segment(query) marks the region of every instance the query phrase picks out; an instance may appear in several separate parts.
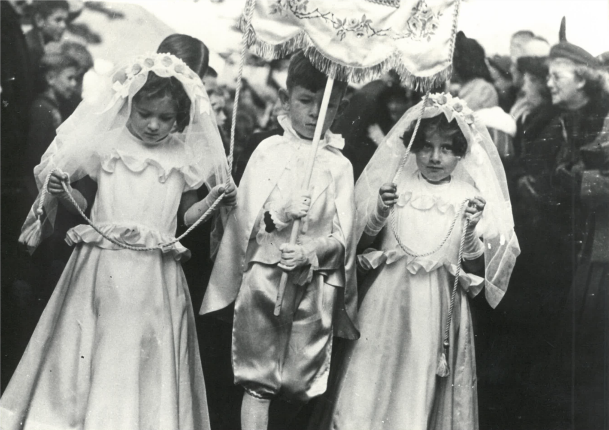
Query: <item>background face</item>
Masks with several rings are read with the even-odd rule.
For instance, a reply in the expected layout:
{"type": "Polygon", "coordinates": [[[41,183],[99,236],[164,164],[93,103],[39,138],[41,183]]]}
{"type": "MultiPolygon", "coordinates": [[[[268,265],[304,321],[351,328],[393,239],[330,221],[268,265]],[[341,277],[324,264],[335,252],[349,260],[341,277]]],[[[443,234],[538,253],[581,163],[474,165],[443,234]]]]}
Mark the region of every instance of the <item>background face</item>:
{"type": "Polygon", "coordinates": [[[551,61],[549,67],[548,86],[552,99],[552,104],[559,106],[566,106],[578,97],[582,89],[585,82],[580,79],[575,73],[575,65],[567,60],[560,59],[551,61]]]}
{"type": "Polygon", "coordinates": [[[67,27],[68,10],[58,9],[46,18],[37,19],[38,26],[46,38],[51,41],[60,41],[67,27]]]}
{"type": "Polygon", "coordinates": [[[49,85],[57,95],[64,99],[69,99],[76,95],[79,87],[78,72],[75,67],[69,67],[57,72],[50,72],[47,79],[49,85]]]}

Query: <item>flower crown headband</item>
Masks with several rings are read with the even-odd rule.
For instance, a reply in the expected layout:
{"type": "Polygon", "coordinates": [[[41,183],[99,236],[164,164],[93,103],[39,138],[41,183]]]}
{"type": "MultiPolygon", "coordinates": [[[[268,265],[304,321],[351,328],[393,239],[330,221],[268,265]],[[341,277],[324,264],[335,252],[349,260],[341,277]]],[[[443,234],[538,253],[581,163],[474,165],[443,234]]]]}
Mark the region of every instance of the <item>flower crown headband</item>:
{"type": "Polygon", "coordinates": [[[110,105],[111,106],[120,98],[132,97],[143,86],[147,79],[149,72],[153,72],[158,76],[163,78],[174,77],[181,83],[185,91],[191,100],[193,107],[198,103],[201,112],[205,112],[211,115],[211,105],[203,83],[198,75],[188,67],[185,62],[173,55],[168,53],[150,53],[150,54],[138,56],[128,65],[115,73],[112,78],[113,83],[112,88],[115,93],[110,105]]]}
{"type": "Polygon", "coordinates": [[[456,118],[462,119],[467,124],[473,128],[475,121],[474,111],[470,109],[465,101],[446,93],[438,93],[434,94],[431,94],[427,99],[425,103],[425,108],[434,107],[440,110],[446,117],[449,122],[456,118]]]}
{"type": "MultiPolygon", "coordinates": [[[[468,145],[467,154],[473,151],[478,152],[473,144],[478,143],[481,136],[478,128],[480,125],[473,110],[469,108],[464,100],[454,97],[447,93],[435,93],[428,96],[416,106],[412,108],[417,111],[421,119],[426,118],[433,118],[443,113],[449,123],[454,120],[456,120],[465,137],[471,144],[468,145]]],[[[410,123],[402,132],[409,129],[415,128],[418,120],[414,119],[410,123]]]]}

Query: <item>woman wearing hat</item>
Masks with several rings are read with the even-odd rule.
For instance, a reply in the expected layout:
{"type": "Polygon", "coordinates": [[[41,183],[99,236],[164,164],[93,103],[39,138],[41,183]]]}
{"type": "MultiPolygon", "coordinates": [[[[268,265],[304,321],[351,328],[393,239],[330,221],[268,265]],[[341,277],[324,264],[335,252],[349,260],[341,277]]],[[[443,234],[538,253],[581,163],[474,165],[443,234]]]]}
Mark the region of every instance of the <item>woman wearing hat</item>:
{"type": "MultiPolygon", "coordinates": [[[[524,237],[522,230],[527,230],[533,239],[532,253],[537,264],[536,273],[529,273],[530,285],[537,290],[541,304],[538,355],[563,356],[568,359],[562,362],[565,376],[557,392],[565,394],[566,387],[570,387],[568,402],[574,406],[573,418],[576,429],[603,428],[603,415],[606,411],[606,400],[603,395],[603,383],[607,383],[607,364],[603,362],[603,343],[607,341],[606,290],[609,279],[608,272],[607,240],[599,241],[590,227],[594,225],[598,204],[583,205],[581,192],[589,189],[589,176],[585,172],[593,168],[602,169],[603,159],[608,160],[606,144],[609,133],[603,125],[609,111],[609,82],[597,59],[582,48],[568,42],[564,39],[550,50],[547,84],[556,113],[533,139],[524,138],[521,160],[524,175],[518,181],[519,202],[528,208],[527,225],[520,227],[519,237],[524,237]],[[557,348],[555,340],[562,330],[563,337],[557,348]],[[564,337],[564,326],[569,326],[569,336],[564,337]],[[569,292],[574,277],[573,289],[569,292]]],[[[598,191],[592,201],[606,200],[608,191],[598,191]]],[[[537,360],[540,367],[547,367],[548,359],[537,360]]],[[[561,368],[551,366],[554,380],[561,368]]],[[[558,409],[569,411],[571,407],[564,407],[558,409]]]]}

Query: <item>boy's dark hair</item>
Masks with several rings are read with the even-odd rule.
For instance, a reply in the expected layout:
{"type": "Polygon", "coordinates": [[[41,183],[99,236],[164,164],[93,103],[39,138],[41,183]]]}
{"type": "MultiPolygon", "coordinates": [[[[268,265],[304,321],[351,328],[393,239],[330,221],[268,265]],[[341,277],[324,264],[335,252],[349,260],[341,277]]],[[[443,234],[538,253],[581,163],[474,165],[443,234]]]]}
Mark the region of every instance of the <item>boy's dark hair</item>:
{"type": "Polygon", "coordinates": [[[71,56],[60,53],[46,53],[42,58],[40,64],[40,69],[43,77],[50,72],[60,72],[68,68],[73,67],[78,71],[80,69],[80,65],[76,59],[71,56]]]}
{"type": "Polygon", "coordinates": [[[208,66],[207,70],[204,76],[207,77],[216,78],[218,77],[218,73],[217,72],[213,67],[209,66],[208,66]]]}
{"type": "Polygon", "coordinates": [[[141,89],[137,92],[132,101],[136,103],[143,99],[159,99],[165,97],[170,97],[175,101],[177,106],[176,127],[178,132],[182,132],[189,123],[191,102],[180,81],[174,77],[168,77],[166,78],[160,77],[153,72],[149,72],[147,81],[141,89]]]}
{"type": "Polygon", "coordinates": [[[69,12],[70,8],[68,2],[64,0],[34,0],[31,6],[31,16],[34,17],[38,15],[45,19],[54,13],[56,10],[61,9],[69,12]]]}
{"type": "MultiPolygon", "coordinates": [[[[299,51],[292,56],[289,64],[286,84],[288,92],[290,94],[294,87],[299,86],[313,92],[324,90],[327,80],[327,76],[323,73],[315,68],[308,58],[305,55],[303,51],[299,51]]],[[[346,82],[335,80],[333,87],[342,91],[343,95],[348,85],[346,82]]]]}
{"type": "Polygon", "coordinates": [[[80,43],[67,41],[62,44],[60,50],[62,54],[69,56],[76,60],[79,65],[79,73],[84,73],[91,69],[94,65],[94,61],[92,56],[86,46],[80,43]]]}
{"type": "MultiPolygon", "coordinates": [[[[420,128],[415,137],[411,150],[414,154],[423,149],[426,141],[426,133],[429,131],[437,130],[441,135],[451,137],[453,146],[452,150],[454,155],[459,156],[464,156],[468,147],[468,143],[459,126],[456,120],[449,122],[443,114],[430,118],[426,118],[421,120],[420,128]]],[[[402,138],[405,146],[409,145],[414,129],[405,132],[402,138]]]]}
{"type": "Polygon", "coordinates": [[[172,34],[164,39],[159,46],[156,53],[166,53],[171,54],[180,59],[200,77],[204,76],[208,68],[209,58],[209,51],[206,45],[198,39],[184,34],[172,34]]]}

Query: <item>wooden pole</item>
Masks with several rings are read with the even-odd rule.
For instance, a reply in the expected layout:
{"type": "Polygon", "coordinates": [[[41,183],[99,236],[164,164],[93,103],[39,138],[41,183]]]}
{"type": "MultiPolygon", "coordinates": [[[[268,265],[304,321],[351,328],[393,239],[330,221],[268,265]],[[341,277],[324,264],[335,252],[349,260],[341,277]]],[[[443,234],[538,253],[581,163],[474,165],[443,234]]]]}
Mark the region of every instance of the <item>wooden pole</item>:
{"type": "MultiPolygon", "coordinates": [[[[327,111],[327,109],[334,82],[334,78],[328,77],[315,130],[310,153],[306,168],[306,175],[302,185],[302,189],[309,189],[315,160],[327,111]]],[[[288,272],[284,271],[281,278],[274,311],[274,316],[279,316],[280,314],[288,278],[288,272]]],[[[300,228],[301,219],[295,219],[293,225],[290,238],[290,244],[295,244],[297,240],[300,228]]]]}

